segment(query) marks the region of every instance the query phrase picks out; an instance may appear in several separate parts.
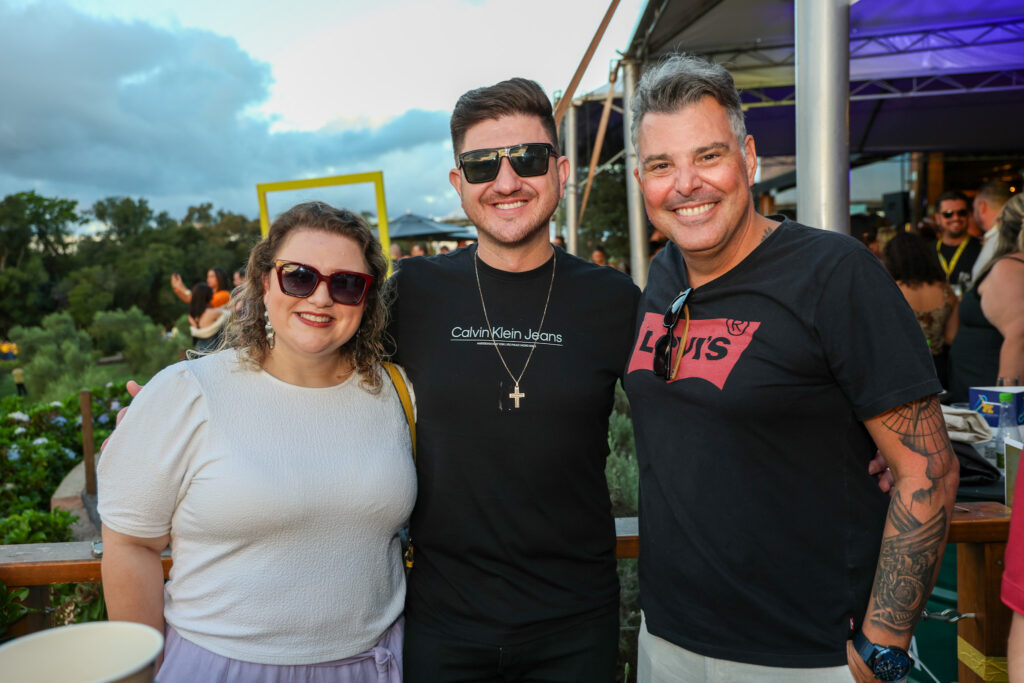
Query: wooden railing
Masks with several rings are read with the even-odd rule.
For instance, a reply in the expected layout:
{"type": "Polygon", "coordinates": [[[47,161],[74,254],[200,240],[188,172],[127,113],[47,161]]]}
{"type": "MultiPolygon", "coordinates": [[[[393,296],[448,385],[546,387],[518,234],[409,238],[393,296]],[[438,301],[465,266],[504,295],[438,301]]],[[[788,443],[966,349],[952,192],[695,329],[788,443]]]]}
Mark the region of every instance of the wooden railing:
{"type": "MultiPolygon", "coordinates": [[[[962,619],[957,623],[960,682],[1006,680],[1006,645],[1011,614],[999,598],[1005,548],[1009,527],[1010,509],[993,501],[956,504],[948,542],[958,544],[958,611],[962,614],[975,614],[973,618],[962,619]]],[[[0,579],[9,587],[27,587],[31,589],[30,606],[41,607],[45,598],[45,586],[61,583],[101,581],[100,560],[93,556],[90,542],[67,543],[16,545],[0,545],[0,579]]],[[[618,558],[636,558],[639,547],[637,518],[616,519],[618,558]]],[[[10,628],[15,636],[46,628],[43,614],[31,614],[10,628]]],[[[166,551],[163,560],[165,576],[172,563],[166,551]]]]}

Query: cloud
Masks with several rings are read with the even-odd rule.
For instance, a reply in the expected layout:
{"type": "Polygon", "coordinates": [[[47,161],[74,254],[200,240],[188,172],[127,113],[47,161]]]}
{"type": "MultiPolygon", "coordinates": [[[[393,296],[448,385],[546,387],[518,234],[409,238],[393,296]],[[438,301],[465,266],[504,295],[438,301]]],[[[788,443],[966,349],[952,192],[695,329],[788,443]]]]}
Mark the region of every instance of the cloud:
{"type": "Polygon", "coordinates": [[[203,30],[93,17],[54,3],[37,3],[18,10],[0,5],[0,75],[0,195],[30,189],[46,194],[74,198],[87,205],[109,195],[145,196],[153,207],[181,217],[189,204],[212,200],[215,206],[251,215],[256,213],[255,183],[384,169],[390,212],[448,213],[458,203],[446,180],[451,163],[447,112],[411,109],[377,127],[273,132],[273,120],[255,113],[268,98],[273,83],[270,65],[253,59],[234,39],[203,30]]]}

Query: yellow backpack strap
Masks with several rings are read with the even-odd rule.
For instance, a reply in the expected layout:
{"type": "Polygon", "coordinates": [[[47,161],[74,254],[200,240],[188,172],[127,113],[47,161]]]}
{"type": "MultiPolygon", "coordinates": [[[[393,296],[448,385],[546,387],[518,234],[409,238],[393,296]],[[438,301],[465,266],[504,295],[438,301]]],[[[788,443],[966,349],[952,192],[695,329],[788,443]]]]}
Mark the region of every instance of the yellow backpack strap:
{"type": "Polygon", "coordinates": [[[416,432],[415,421],[412,403],[408,388],[403,376],[395,364],[390,362],[384,362],[382,364],[387,371],[400,398],[407,421],[412,443],[414,463],[416,460],[416,432]]]}

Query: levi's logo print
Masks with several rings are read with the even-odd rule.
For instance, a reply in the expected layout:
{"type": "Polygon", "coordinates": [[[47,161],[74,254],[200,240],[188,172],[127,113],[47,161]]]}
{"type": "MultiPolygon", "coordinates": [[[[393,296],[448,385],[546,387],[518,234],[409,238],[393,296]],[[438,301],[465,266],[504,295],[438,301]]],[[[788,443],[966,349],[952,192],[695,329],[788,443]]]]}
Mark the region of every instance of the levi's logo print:
{"type": "MultiPolygon", "coordinates": [[[[691,319],[685,351],[674,381],[689,378],[699,378],[709,382],[721,390],[740,357],[748,347],[761,323],[723,318],[705,320],[691,319]]],[[[628,374],[640,370],[653,371],[654,348],[659,338],[665,334],[662,314],[655,312],[647,312],[644,317],[628,367],[628,374]]],[[[676,341],[673,347],[673,366],[686,322],[681,319],[673,331],[676,341]]]]}

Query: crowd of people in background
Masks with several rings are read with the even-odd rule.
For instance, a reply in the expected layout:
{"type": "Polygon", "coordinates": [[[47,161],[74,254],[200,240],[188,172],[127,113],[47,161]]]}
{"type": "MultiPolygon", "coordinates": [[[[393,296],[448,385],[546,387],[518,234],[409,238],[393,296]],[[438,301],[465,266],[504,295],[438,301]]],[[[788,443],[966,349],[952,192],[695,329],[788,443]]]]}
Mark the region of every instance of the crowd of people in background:
{"type": "Polygon", "coordinates": [[[1018,385],[1024,369],[1024,251],[1021,223],[1024,213],[1024,194],[1014,194],[1007,182],[989,181],[980,187],[972,200],[963,192],[954,189],[941,194],[936,201],[932,221],[925,221],[909,232],[875,224],[869,216],[854,217],[850,230],[880,256],[919,320],[943,386],[948,390],[948,402],[967,402],[971,386],[1018,385]]]}

